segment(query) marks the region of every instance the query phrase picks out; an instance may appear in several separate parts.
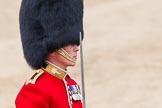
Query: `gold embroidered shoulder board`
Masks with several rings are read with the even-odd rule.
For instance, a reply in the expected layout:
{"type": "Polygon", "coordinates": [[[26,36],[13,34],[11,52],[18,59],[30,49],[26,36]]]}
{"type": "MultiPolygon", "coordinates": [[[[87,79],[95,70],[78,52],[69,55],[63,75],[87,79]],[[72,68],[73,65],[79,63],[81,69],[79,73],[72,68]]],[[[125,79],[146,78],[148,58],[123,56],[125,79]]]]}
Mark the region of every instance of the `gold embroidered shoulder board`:
{"type": "Polygon", "coordinates": [[[41,69],[37,69],[39,70],[34,70],[34,71],[29,77],[26,82],[26,84],[35,84],[36,80],[45,72],[41,69]]]}

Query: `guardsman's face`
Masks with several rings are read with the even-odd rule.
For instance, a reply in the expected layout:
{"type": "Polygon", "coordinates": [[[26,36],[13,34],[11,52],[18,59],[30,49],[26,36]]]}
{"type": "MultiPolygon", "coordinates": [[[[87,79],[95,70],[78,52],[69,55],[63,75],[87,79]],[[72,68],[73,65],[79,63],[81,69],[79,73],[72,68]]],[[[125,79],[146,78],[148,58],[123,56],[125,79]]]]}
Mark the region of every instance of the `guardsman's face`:
{"type": "MultiPolygon", "coordinates": [[[[75,63],[68,60],[56,51],[48,55],[47,61],[48,60],[58,66],[64,69],[66,69],[66,67],[71,66],[75,66],[75,63]]],[[[68,45],[62,48],[65,50],[70,56],[71,54],[71,57],[75,58],[76,60],[78,56],[77,55],[78,50],[79,52],[79,47],[76,45],[68,45]]]]}
{"type": "MultiPolygon", "coordinates": [[[[63,48],[64,50],[74,58],[77,60],[77,56],[78,58],[77,54],[78,50],[79,52],[79,47],[75,44],[73,45],[68,45],[63,48]]],[[[76,64],[67,60],[65,60],[69,67],[70,66],[74,66],[76,64]]],[[[64,59],[65,59],[65,58],[64,57],[64,59]]]]}
{"type": "Polygon", "coordinates": [[[64,47],[64,50],[74,58],[77,59],[77,52],[79,51],[79,47],[76,45],[68,45],[64,47]]]}

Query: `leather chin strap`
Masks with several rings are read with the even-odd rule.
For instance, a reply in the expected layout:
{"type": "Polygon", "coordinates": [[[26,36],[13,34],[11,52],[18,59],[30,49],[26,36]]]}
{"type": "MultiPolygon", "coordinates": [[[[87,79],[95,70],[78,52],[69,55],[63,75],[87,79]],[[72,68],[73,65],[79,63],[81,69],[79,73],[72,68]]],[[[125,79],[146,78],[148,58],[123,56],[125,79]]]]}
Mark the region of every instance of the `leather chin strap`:
{"type": "Polygon", "coordinates": [[[69,54],[62,48],[58,49],[60,50],[57,50],[59,54],[60,54],[68,60],[74,63],[76,63],[76,59],[74,58],[69,54]]]}

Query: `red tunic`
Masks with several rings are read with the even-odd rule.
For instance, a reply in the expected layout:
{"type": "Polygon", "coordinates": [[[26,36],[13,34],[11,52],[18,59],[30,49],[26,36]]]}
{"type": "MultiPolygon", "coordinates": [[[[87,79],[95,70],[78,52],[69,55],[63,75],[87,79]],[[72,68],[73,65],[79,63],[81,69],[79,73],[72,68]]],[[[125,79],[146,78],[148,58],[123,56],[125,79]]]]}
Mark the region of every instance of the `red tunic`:
{"type": "MultiPolygon", "coordinates": [[[[22,88],[18,94],[16,98],[15,105],[16,103],[16,108],[82,108],[82,104],[80,98],[79,100],[75,100],[72,98],[68,88],[69,86],[76,85],[76,82],[73,80],[67,75],[62,79],[60,79],[54,76],[45,70],[44,69],[40,69],[44,72],[43,73],[35,79],[37,80],[33,83],[35,84],[27,83],[29,84],[24,84],[22,88]]],[[[31,77],[35,78],[37,75],[31,77]]]]}

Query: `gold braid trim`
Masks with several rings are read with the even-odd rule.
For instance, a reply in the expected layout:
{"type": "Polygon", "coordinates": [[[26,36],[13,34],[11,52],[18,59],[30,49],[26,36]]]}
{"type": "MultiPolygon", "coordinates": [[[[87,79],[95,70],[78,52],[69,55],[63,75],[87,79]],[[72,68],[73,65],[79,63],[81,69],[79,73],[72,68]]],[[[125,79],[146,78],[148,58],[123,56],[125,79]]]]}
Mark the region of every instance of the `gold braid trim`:
{"type": "Polygon", "coordinates": [[[76,62],[76,59],[74,58],[70,55],[62,48],[58,50],[57,50],[59,54],[60,54],[68,60],[74,63],[76,62]]]}

